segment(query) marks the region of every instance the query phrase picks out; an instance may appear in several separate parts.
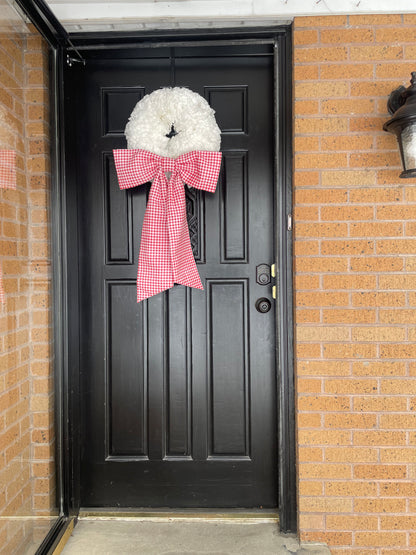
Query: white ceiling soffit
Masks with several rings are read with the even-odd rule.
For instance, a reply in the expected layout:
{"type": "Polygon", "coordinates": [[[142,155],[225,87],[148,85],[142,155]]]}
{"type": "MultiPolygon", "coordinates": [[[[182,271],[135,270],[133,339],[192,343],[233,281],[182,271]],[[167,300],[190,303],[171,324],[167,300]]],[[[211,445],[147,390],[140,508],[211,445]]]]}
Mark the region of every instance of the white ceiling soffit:
{"type": "Polygon", "coordinates": [[[149,28],[200,27],[206,26],[219,27],[227,25],[254,25],[281,23],[299,15],[321,15],[383,13],[416,13],[416,0],[332,0],[71,0],[47,0],[50,7],[59,20],[69,31],[118,30],[127,30],[149,28]]]}

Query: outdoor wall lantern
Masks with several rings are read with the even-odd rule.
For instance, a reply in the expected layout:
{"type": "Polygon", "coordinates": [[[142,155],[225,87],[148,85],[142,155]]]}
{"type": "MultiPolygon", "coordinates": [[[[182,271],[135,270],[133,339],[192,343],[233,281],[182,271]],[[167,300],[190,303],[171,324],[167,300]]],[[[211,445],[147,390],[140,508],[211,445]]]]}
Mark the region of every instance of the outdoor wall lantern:
{"type": "Polygon", "coordinates": [[[416,72],[411,72],[410,86],[406,89],[403,85],[396,89],[390,94],[387,106],[392,118],[384,124],[383,130],[396,134],[402,160],[403,170],[399,177],[404,178],[416,177],[416,72]]]}

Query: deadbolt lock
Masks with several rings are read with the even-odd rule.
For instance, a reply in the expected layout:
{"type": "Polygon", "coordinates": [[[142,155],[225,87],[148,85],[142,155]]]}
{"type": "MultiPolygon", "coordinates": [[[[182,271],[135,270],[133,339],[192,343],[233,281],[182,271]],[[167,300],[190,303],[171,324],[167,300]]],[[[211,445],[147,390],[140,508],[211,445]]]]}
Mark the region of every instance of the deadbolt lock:
{"type": "Polygon", "coordinates": [[[261,264],[256,267],[256,280],[259,285],[266,285],[270,284],[271,280],[271,269],[269,265],[265,264],[261,264]]]}

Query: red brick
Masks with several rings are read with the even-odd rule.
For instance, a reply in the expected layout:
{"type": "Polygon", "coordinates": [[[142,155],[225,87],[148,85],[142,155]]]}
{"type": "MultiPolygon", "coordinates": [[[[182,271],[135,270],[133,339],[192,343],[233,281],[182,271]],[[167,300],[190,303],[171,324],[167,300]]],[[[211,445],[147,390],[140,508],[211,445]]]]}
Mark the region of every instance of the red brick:
{"type": "Polygon", "coordinates": [[[337,309],[333,308],[331,309],[324,309],[322,319],[323,323],[335,323],[339,324],[352,323],[356,324],[359,323],[374,323],[376,320],[376,314],[375,310],[351,309],[337,309]]]}
{"type": "Polygon", "coordinates": [[[405,294],[402,292],[396,292],[392,293],[388,292],[360,292],[352,294],[352,302],[353,306],[366,307],[390,307],[405,306],[405,294]]]}
{"type": "Polygon", "coordinates": [[[354,512],[361,513],[402,513],[406,511],[406,499],[376,498],[370,499],[366,499],[356,499],[354,502],[354,512]]]}
{"type": "MultiPolygon", "coordinates": [[[[347,59],[348,55],[348,51],[345,46],[315,47],[308,46],[308,48],[295,48],[294,58],[295,64],[300,63],[320,61],[318,62],[339,61],[343,61],[347,59]]],[[[400,48],[400,52],[402,55],[402,51],[400,48]]],[[[394,49],[392,52],[396,52],[394,49]]]]}
{"type": "Polygon", "coordinates": [[[325,450],[325,462],[351,462],[355,463],[364,462],[378,462],[378,450],[370,448],[344,447],[327,447],[325,450]]]}
{"type": "Polygon", "coordinates": [[[332,359],[356,359],[367,358],[371,359],[377,357],[377,344],[362,344],[356,343],[357,344],[348,343],[328,343],[323,345],[323,354],[325,358],[332,359]]]}
{"type": "Polygon", "coordinates": [[[390,464],[385,465],[381,464],[356,464],[354,467],[354,478],[363,479],[375,479],[379,480],[388,479],[402,479],[406,478],[407,471],[405,465],[394,464],[390,464]]]}
{"type": "Polygon", "coordinates": [[[349,194],[349,198],[350,202],[359,203],[369,203],[392,202],[396,202],[402,200],[403,195],[402,191],[396,188],[388,188],[371,187],[367,188],[363,188],[359,189],[351,190],[349,194]]]}
{"type": "Polygon", "coordinates": [[[350,239],[352,240],[340,240],[322,241],[321,248],[321,253],[325,255],[349,255],[370,254],[374,254],[374,241],[364,240],[350,239]]]}
{"type": "Polygon", "coordinates": [[[404,261],[403,258],[395,257],[380,256],[376,257],[362,257],[352,258],[350,263],[352,272],[372,272],[376,273],[381,272],[398,272],[403,270],[404,261]]]}
{"type": "Polygon", "coordinates": [[[344,378],[342,379],[326,379],[324,389],[326,393],[331,393],[339,395],[342,394],[357,394],[376,393],[378,389],[378,384],[376,379],[348,379],[344,378]]]}
{"type": "Polygon", "coordinates": [[[368,220],[372,220],[374,216],[374,208],[371,206],[365,206],[350,205],[346,206],[323,206],[321,209],[321,219],[324,221],[337,221],[368,220]]]}
{"type": "Polygon", "coordinates": [[[323,281],[323,288],[327,290],[336,289],[342,290],[347,289],[360,290],[367,289],[371,290],[375,289],[376,285],[376,280],[375,276],[370,275],[366,274],[362,275],[343,275],[336,274],[332,275],[328,275],[324,276],[323,281]]]}
{"type": "MultiPolygon", "coordinates": [[[[376,361],[366,362],[353,362],[353,375],[372,376],[404,376],[406,373],[406,367],[405,363],[401,362],[380,361],[376,361]]],[[[381,382],[382,384],[385,382],[381,382]]]]}
{"type": "Polygon", "coordinates": [[[311,28],[315,29],[321,27],[329,27],[342,26],[346,25],[347,21],[347,16],[343,15],[339,16],[335,16],[309,16],[296,17],[294,21],[296,31],[301,28],[311,28]]]}
{"type": "Polygon", "coordinates": [[[310,204],[315,205],[317,204],[322,205],[347,202],[348,198],[348,191],[339,189],[338,190],[324,189],[304,189],[300,190],[295,190],[295,204],[310,204]]]}
{"type": "Polygon", "coordinates": [[[317,272],[321,273],[332,272],[347,272],[348,266],[348,259],[344,258],[328,257],[297,257],[294,261],[297,272],[317,272]]]}
{"type": "Polygon", "coordinates": [[[328,515],[326,519],[326,524],[328,529],[337,530],[378,530],[378,518],[374,516],[353,516],[341,515],[343,516],[328,515]]]}
{"type": "Polygon", "coordinates": [[[355,535],[355,541],[356,545],[367,546],[396,546],[405,545],[406,541],[406,533],[390,532],[357,532],[355,535]]]}
{"type": "Polygon", "coordinates": [[[365,28],[363,27],[359,28],[355,27],[356,28],[342,29],[323,29],[320,33],[321,43],[347,44],[356,43],[371,43],[374,39],[374,30],[370,27],[365,28]]]}
{"type": "MultiPolygon", "coordinates": [[[[353,440],[354,438],[354,445],[367,446],[374,446],[397,445],[406,445],[406,432],[397,432],[373,430],[368,431],[354,431],[353,440]]],[[[354,401],[354,408],[356,407],[356,403],[354,401]]]]}
{"type": "Polygon", "coordinates": [[[328,79],[332,80],[339,79],[347,80],[366,79],[371,79],[374,75],[374,65],[361,63],[359,64],[347,64],[343,63],[339,64],[332,63],[323,65],[320,68],[320,73],[321,79],[328,79]]]}
{"type": "Polygon", "coordinates": [[[298,439],[299,445],[351,445],[351,432],[346,430],[311,430],[299,430],[298,435],[298,439]]]}
{"type": "MultiPolygon", "coordinates": [[[[347,479],[352,477],[352,468],[351,464],[339,464],[327,463],[323,464],[309,463],[301,463],[298,470],[300,479],[342,479],[347,479]]],[[[327,500],[325,498],[322,500],[324,504],[327,500]]],[[[342,508],[340,512],[345,512],[342,508]]],[[[329,511],[334,512],[333,508],[329,511]]],[[[342,505],[347,501],[345,499],[342,505]]],[[[349,505],[352,502],[348,501],[349,505]]]]}
{"type": "Polygon", "coordinates": [[[310,376],[347,376],[351,374],[351,366],[350,362],[341,360],[336,361],[320,360],[316,361],[308,360],[301,360],[297,362],[297,375],[310,376]]]}

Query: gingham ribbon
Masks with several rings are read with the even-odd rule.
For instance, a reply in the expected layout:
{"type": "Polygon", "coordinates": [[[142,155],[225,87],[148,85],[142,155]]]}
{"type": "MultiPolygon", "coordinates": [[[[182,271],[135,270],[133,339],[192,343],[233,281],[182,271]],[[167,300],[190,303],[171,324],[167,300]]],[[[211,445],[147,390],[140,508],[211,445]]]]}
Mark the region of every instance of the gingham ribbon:
{"type": "Polygon", "coordinates": [[[0,303],[4,303],[5,301],[5,296],[4,292],[2,274],[2,269],[0,264],[0,303]]]}
{"type": "MultiPolygon", "coordinates": [[[[16,189],[16,154],[14,150],[0,150],[0,188],[16,189]]],[[[0,264],[0,303],[5,303],[5,295],[3,286],[2,271],[0,264]]]]}
{"type": "Polygon", "coordinates": [[[113,151],[120,189],[132,188],[153,180],[144,217],[139,256],[137,280],[137,302],[170,288],[176,283],[199,289],[203,289],[193,255],[190,240],[186,214],[186,202],[184,185],[211,192],[215,191],[221,165],[221,152],[194,151],[182,155],[175,159],[166,158],[141,149],[119,149],[113,151]]]}

